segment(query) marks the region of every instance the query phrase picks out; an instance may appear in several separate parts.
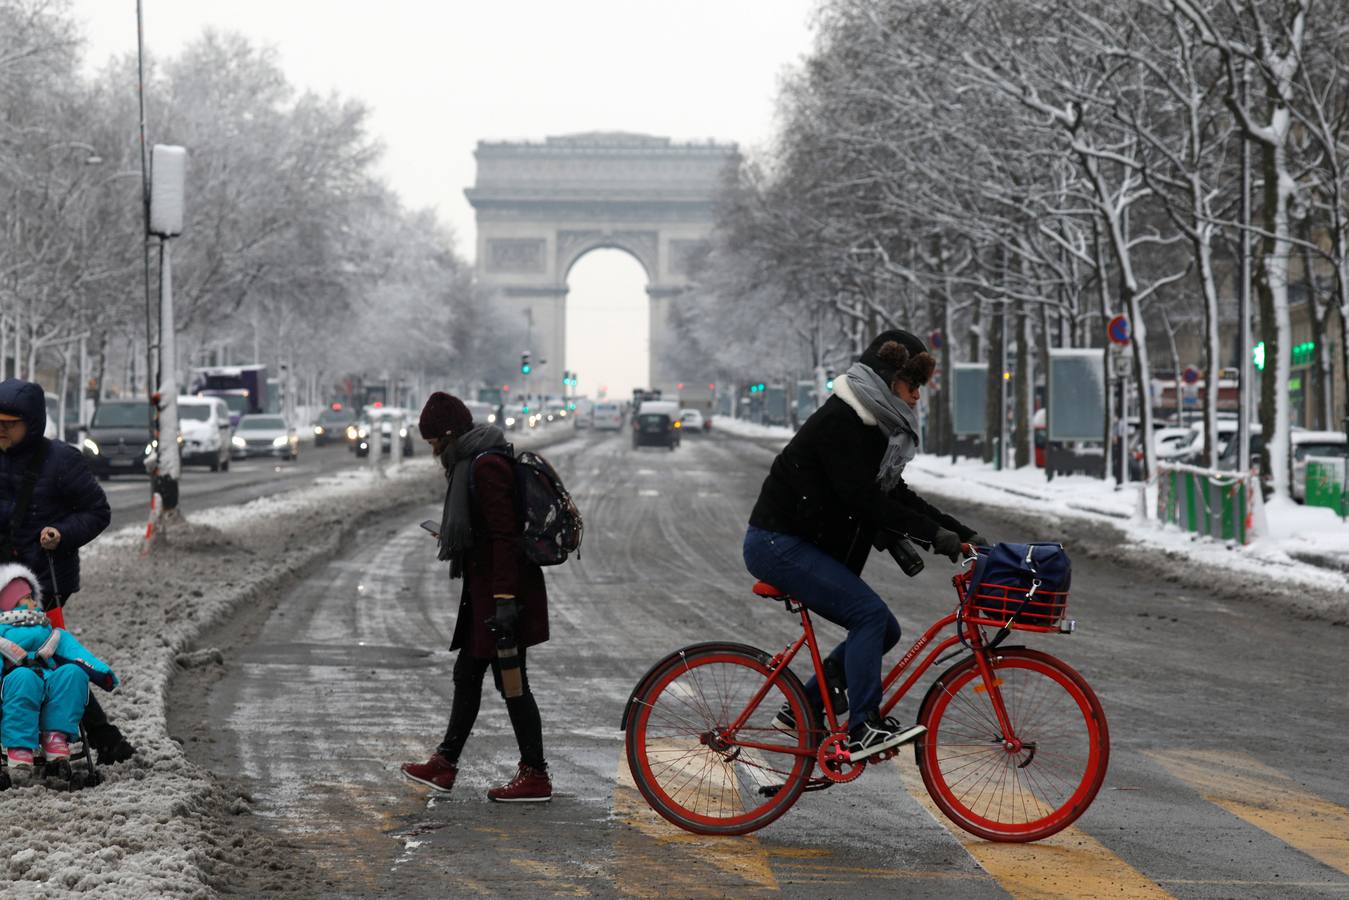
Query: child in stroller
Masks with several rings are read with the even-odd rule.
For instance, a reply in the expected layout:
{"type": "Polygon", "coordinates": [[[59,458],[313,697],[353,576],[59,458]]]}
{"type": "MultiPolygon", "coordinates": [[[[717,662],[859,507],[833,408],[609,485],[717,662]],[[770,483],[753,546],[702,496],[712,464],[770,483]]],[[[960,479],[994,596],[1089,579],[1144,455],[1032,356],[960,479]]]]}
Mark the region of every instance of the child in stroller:
{"type": "Polygon", "coordinates": [[[89,652],[72,634],[54,626],[43,611],[37,576],[21,564],[0,565],[0,656],[3,660],[3,678],[0,682],[0,745],[3,749],[8,772],[0,771],[0,789],[31,779],[38,753],[46,760],[45,777],[63,786],[77,787],[70,765],[71,741],[80,739],[80,720],[87,704],[91,682],[110,692],[119,681],[108,665],[89,652]]]}

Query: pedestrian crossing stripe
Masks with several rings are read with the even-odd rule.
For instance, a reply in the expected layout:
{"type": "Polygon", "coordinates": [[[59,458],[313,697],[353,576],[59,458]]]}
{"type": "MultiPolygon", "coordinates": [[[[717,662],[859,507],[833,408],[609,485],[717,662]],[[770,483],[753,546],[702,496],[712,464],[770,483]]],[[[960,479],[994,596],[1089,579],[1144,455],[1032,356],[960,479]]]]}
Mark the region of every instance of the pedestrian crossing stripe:
{"type": "Polygon", "coordinates": [[[1146,751],[1146,755],[1164,767],[1169,774],[1190,786],[1208,801],[1317,860],[1345,874],[1349,874],[1349,810],[1309,792],[1280,772],[1245,754],[1208,750],[1172,750],[1168,751],[1146,751]]]}
{"type": "Polygon", "coordinates": [[[642,848],[631,854],[619,853],[620,865],[615,872],[616,885],[621,895],[640,897],[704,897],[747,896],[778,893],[779,886],[769,861],[769,855],[756,836],[730,837],[701,836],[685,831],[667,822],[655,812],[641,795],[632,778],[625,754],[620,754],[612,808],[616,818],[662,850],[658,855],[642,848]],[[722,878],[708,878],[708,867],[721,874],[722,878]]]}
{"type": "Polygon", "coordinates": [[[1089,835],[1073,826],[1047,838],[1031,843],[1000,843],[986,841],[964,831],[949,820],[932,801],[915,763],[904,757],[896,757],[893,763],[899,767],[903,784],[907,792],[922,805],[935,820],[953,834],[970,856],[1012,896],[1022,898],[1078,896],[1087,897],[1121,896],[1132,898],[1167,898],[1173,896],[1089,835]]]}

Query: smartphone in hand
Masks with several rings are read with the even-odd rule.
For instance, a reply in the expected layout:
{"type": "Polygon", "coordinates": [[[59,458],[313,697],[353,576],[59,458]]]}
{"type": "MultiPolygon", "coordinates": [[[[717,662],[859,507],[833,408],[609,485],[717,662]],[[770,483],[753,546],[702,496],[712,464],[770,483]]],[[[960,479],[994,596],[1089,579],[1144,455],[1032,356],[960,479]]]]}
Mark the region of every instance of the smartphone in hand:
{"type": "Polygon", "coordinates": [[[439,535],[440,523],[430,520],[424,520],[419,526],[433,535],[431,536],[438,537],[439,535]]]}

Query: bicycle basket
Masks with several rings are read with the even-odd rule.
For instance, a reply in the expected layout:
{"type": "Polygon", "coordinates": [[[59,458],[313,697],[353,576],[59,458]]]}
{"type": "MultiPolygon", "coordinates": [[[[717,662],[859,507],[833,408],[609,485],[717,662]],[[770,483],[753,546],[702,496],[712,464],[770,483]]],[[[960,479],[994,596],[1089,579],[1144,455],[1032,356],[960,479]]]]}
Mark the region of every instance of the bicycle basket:
{"type": "Polygon", "coordinates": [[[974,624],[1040,632],[1057,632],[1067,609],[1072,566],[1061,545],[1046,543],[1031,544],[1000,544],[990,548],[981,548],[978,562],[973,568],[954,579],[961,601],[961,617],[974,624]]]}

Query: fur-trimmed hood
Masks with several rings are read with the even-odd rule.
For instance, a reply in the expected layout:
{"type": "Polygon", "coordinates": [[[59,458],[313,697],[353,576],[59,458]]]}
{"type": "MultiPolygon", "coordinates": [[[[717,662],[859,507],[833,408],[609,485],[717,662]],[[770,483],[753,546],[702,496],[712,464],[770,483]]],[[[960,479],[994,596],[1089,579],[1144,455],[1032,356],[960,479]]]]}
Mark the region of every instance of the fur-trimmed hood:
{"type": "Polygon", "coordinates": [[[836,379],[834,393],[850,407],[854,410],[865,425],[872,426],[878,426],[877,420],[873,414],[864,407],[849,384],[846,376],[836,379]]]}
{"type": "Polygon", "coordinates": [[[32,588],[32,596],[41,606],[43,597],[39,579],[28,567],[18,563],[0,564],[0,589],[15,579],[26,579],[32,588]]]}

